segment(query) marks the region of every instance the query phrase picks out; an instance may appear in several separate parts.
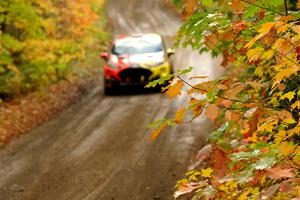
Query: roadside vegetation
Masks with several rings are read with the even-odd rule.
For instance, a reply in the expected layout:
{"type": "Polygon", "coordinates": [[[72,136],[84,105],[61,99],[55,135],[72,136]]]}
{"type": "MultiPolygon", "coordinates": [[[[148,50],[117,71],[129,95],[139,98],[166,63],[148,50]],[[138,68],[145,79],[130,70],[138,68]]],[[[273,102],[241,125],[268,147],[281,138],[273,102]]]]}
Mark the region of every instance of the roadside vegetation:
{"type": "Polygon", "coordinates": [[[195,51],[204,52],[211,52],[213,56],[223,55],[222,65],[227,68],[227,75],[217,80],[205,81],[205,77],[201,75],[183,79],[181,75],[190,73],[192,68],[180,71],[172,76],[149,83],[149,87],[173,79],[166,89],[167,97],[172,99],[180,95],[186,95],[190,97],[189,104],[178,110],[173,119],[160,120],[151,125],[156,126],[151,136],[154,140],[166,126],[185,123],[199,117],[203,113],[216,124],[217,129],[208,136],[209,144],[200,150],[190,166],[185,178],[178,181],[175,197],[180,198],[187,194],[189,199],[265,199],[296,200],[300,199],[300,123],[299,119],[300,101],[300,66],[299,62],[300,54],[300,14],[297,10],[300,6],[300,1],[270,0],[226,0],[222,1],[204,0],[191,0],[184,3],[185,12],[189,17],[178,32],[178,45],[191,46],[195,51]],[[187,119],[187,112],[193,113],[193,119],[187,119]],[[200,80],[197,84],[189,83],[193,80],[200,80]]]}
{"type": "Polygon", "coordinates": [[[12,97],[42,88],[46,87],[61,80],[66,80],[74,78],[74,76],[81,76],[88,73],[89,67],[96,67],[85,65],[79,64],[86,61],[88,57],[91,61],[96,58],[96,54],[108,37],[108,36],[103,30],[105,25],[104,0],[69,0],[63,1],[51,0],[47,1],[43,0],[0,0],[0,98],[3,99],[12,97]]]}
{"type": "Polygon", "coordinates": [[[81,93],[99,83],[99,73],[101,65],[98,58],[99,52],[105,48],[110,39],[110,34],[106,31],[106,15],[105,10],[106,0],[66,0],[62,1],[56,0],[0,0],[0,7],[0,147],[19,135],[28,131],[53,117],[64,108],[71,104],[81,93]]]}

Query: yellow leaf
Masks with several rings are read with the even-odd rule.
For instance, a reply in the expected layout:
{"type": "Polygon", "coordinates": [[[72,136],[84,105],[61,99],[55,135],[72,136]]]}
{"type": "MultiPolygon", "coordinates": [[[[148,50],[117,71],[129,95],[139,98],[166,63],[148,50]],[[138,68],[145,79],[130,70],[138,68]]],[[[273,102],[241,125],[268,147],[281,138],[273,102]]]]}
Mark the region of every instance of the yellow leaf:
{"type": "Polygon", "coordinates": [[[280,130],[282,131],[280,131],[276,134],[274,136],[276,145],[277,144],[278,144],[285,139],[288,135],[286,131],[280,130]]]}
{"type": "Polygon", "coordinates": [[[185,108],[181,108],[183,109],[180,109],[176,112],[175,117],[175,122],[178,123],[182,123],[184,119],[186,113],[186,109],[185,108]]]}
{"type": "Polygon", "coordinates": [[[178,80],[175,84],[169,86],[166,92],[167,95],[169,99],[172,99],[177,96],[181,95],[181,91],[183,86],[184,86],[184,83],[182,81],[178,80]]]}
{"type": "Polygon", "coordinates": [[[248,49],[252,47],[255,43],[255,42],[264,36],[265,35],[261,33],[261,34],[256,35],[249,43],[247,43],[245,47],[248,49]]]}
{"type": "Polygon", "coordinates": [[[293,117],[292,113],[291,113],[286,110],[280,110],[282,111],[278,112],[277,116],[286,123],[291,124],[296,123],[295,119],[293,117]]]}
{"type": "Polygon", "coordinates": [[[156,129],[151,133],[151,139],[154,140],[155,140],[166,127],[167,125],[167,123],[164,123],[162,124],[156,129]]]}
{"type": "Polygon", "coordinates": [[[247,190],[243,192],[238,198],[238,200],[247,200],[248,198],[248,194],[251,192],[247,190]]]}
{"type": "Polygon", "coordinates": [[[263,66],[261,65],[259,66],[255,69],[255,74],[260,77],[263,77],[265,71],[263,66]]]}
{"type": "Polygon", "coordinates": [[[271,49],[267,51],[266,51],[262,54],[262,58],[265,60],[269,60],[273,58],[275,52],[273,52],[275,51],[271,49]]]}
{"type": "Polygon", "coordinates": [[[299,71],[299,67],[297,66],[290,66],[289,68],[281,70],[277,73],[274,79],[274,82],[272,87],[273,87],[285,79],[290,77],[290,76],[294,74],[298,71],[299,71]]]}
{"type": "Polygon", "coordinates": [[[264,23],[262,27],[257,31],[260,33],[262,33],[267,34],[273,27],[275,23],[273,22],[266,22],[268,23],[264,23]]]}
{"type": "Polygon", "coordinates": [[[208,169],[202,169],[201,172],[201,176],[205,178],[208,178],[212,177],[212,173],[215,171],[211,168],[206,168],[208,169]]]}
{"type": "Polygon", "coordinates": [[[298,122],[298,123],[294,128],[289,130],[289,135],[291,136],[295,134],[300,135],[300,122],[298,122]]]}
{"type": "Polygon", "coordinates": [[[286,93],[279,98],[282,99],[286,99],[286,98],[290,101],[293,99],[296,93],[293,91],[286,93]]]}
{"type": "Polygon", "coordinates": [[[255,61],[259,59],[261,55],[264,51],[265,50],[261,47],[257,47],[253,49],[251,49],[247,52],[247,56],[250,62],[253,61],[255,61]]]}
{"type": "Polygon", "coordinates": [[[287,156],[293,153],[295,149],[295,145],[291,144],[287,142],[282,142],[280,145],[280,153],[286,156],[287,156]]]}
{"type": "Polygon", "coordinates": [[[300,100],[297,101],[293,104],[291,106],[293,109],[298,108],[299,110],[300,106],[300,100]]]}

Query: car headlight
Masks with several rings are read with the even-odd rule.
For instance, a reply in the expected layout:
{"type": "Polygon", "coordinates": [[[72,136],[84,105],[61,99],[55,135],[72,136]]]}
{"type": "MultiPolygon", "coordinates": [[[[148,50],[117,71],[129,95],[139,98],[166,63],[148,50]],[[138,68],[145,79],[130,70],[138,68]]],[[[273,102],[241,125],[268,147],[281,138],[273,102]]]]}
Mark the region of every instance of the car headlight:
{"type": "Polygon", "coordinates": [[[155,67],[157,67],[162,65],[166,62],[164,61],[159,61],[161,62],[157,62],[149,63],[145,64],[146,66],[150,68],[155,67]]]}

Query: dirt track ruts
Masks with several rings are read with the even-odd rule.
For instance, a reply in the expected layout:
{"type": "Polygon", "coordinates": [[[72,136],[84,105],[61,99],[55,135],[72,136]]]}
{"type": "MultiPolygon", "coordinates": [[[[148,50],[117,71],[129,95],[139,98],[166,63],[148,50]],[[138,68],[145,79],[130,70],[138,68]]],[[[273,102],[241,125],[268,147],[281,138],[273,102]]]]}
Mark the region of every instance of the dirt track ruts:
{"type": "MultiPolygon", "coordinates": [[[[205,138],[211,128],[211,124],[203,117],[193,123],[170,128],[165,132],[154,142],[150,141],[146,126],[154,120],[164,117],[171,117],[177,108],[186,102],[186,98],[180,97],[171,103],[163,94],[148,94],[113,96],[109,97],[103,96],[101,86],[96,88],[82,98],[79,102],[63,112],[55,119],[13,142],[0,152],[0,200],[131,200],[172,199],[172,189],[175,183],[184,173],[186,166],[193,155],[205,142],[205,138]]],[[[108,7],[108,13],[114,24],[116,34],[144,32],[157,32],[161,34],[169,41],[181,24],[181,20],[173,13],[165,8],[161,0],[110,0],[108,7]]],[[[211,80],[221,75],[222,69],[213,61],[209,55],[199,55],[189,50],[179,49],[173,59],[175,67],[196,66],[194,73],[198,75],[208,75],[211,80]]]]}

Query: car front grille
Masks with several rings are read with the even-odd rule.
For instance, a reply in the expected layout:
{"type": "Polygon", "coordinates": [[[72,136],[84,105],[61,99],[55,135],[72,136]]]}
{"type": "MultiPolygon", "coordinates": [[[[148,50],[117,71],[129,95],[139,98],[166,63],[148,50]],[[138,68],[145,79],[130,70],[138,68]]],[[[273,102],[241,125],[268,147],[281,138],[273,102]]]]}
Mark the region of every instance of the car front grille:
{"type": "Polygon", "coordinates": [[[148,83],[149,81],[149,79],[152,74],[152,72],[150,70],[142,68],[129,68],[120,72],[119,75],[123,82],[138,83],[148,83]]]}

